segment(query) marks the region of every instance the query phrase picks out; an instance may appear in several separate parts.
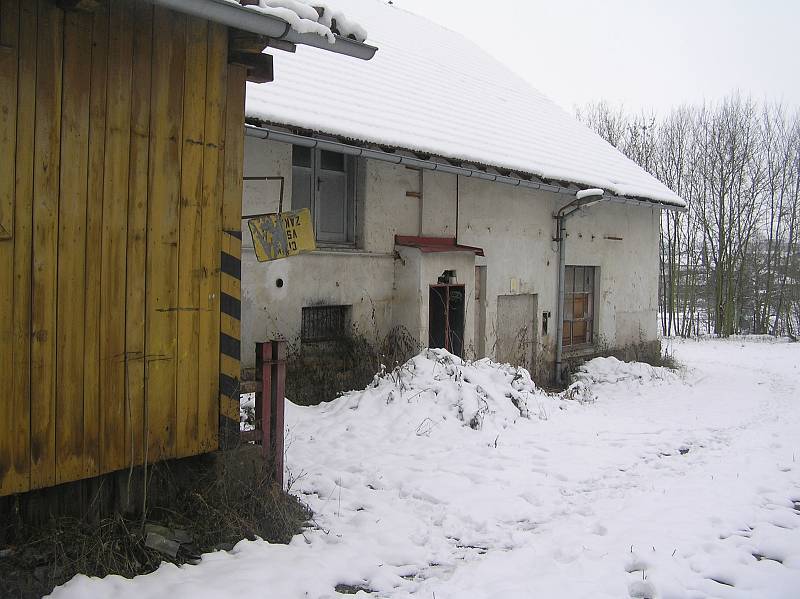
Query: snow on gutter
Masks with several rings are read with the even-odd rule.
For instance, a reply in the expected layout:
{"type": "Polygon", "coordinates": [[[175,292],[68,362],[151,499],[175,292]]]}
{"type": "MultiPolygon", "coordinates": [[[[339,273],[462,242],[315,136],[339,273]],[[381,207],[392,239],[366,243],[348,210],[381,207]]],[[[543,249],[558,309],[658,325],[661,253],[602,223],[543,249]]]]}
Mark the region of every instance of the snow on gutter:
{"type": "Polygon", "coordinates": [[[293,28],[292,24],[283,19],[255,7],[249,8],[229,0],[152,0],[156,4],[180,12],[222,24],[230,27],[276,39],[284,40],[295,44],[311,46],[332,52],[370,61],[377,50],[376,47],[339,35],[334,35],[334,41],[330,42],[323,32],[303,32],[293,28]]]}
{"type": "MultiPolygon", "coordinates": [[[[568,195],[575,198],[576,188],[550,184],[545,182],[491,173],[480,169],[453,165],[432,160],[426,160],[357,146],[283,131],[270,127],[245,124],[245,132],[247,136],[307,147],[317,148],[349,155],[422,169],[443,172],[520,187],[568,195]]],[[[603,198],[605,202],[652,207],[674,212],[686,212],[687,208],[650,199],[618,196],[605,190],[603,198]]],[[[593,189],[588,191],[596,193],[601,190],[593,189]]]]}

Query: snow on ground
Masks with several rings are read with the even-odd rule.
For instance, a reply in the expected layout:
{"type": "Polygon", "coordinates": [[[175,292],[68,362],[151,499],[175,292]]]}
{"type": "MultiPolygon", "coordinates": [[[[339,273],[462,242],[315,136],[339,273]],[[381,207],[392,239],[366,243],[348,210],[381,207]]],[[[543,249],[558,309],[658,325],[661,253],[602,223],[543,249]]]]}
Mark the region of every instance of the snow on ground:
{"type": "Polygon", "coordinates": [[[367,391],[350,393],[330,404],[306,409],[288,404],[289,445],[287,456],[293,491],[315,510],[315,525],[286,546],[244,541],[232,551],[206,555],[199,566],[163,566],[156,573],[129,581],[113,577],[101,580],[78,577],[52,594],[55,598],[144,598],[337,597],[336,585],[372,590],[372,597],[469,598],[476,597],[720,599],[800,598],[800,344],[756,343],[740,339],[672,343],[677,358],[690,367],[678,374],[640,364],[626,365],[611,359],[594,360],[578,378],[583,390],[571,399],[547,395],[534,387],[525,371],[481,361],[467,366],[441,352],[419,355],[400,373],[384,373],[367,391]]]}

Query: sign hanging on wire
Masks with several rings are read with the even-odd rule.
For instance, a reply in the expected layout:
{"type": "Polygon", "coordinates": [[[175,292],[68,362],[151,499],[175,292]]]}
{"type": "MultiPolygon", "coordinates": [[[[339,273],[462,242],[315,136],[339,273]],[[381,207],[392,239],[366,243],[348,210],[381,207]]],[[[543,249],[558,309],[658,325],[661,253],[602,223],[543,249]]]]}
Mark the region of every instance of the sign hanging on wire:
{"type": "Polygon", "coordinates": [[[316,250],[315,238],[311,213],[307,207],[299,210],[262,215],[248,219],[248,224],[252,237],[257,260],[261,262],[271,261],[316,250]]]}

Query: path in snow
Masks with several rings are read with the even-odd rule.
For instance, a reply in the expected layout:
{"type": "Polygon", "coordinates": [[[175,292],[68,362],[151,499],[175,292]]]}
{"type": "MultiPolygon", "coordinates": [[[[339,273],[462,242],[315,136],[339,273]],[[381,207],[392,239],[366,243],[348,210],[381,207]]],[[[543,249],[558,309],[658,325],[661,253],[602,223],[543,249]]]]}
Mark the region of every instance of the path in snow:
{"type": "MultiPolygon", "coordinates": [[[[676,355],[691,368],[679,378],[668,374],[621,380],[597,367],[591,389],[598,399],[592,403],[566,401],[536,393],[525,396],[532,419],[520,418],[518,409],[508,405],[485,416],[482,430],[473,430],[460,421],[443,386],[438,395],[408,389],[377,397],[378,390],[352,395],[318,408],[291,407],[288,416],[290,446],[287,455],[294,491],[314,509],[316,528],[296,537],[289,546],[241,542],[232,553],[209,554],[197,567],[164,566],[156,573],[130,581],[112,577],[101,581],[78,577],[54,593],[54,597],[202,597],[337,597],[336,584],[373,590],[376,597],[464,598],[468,597],[623,598],[800,598],[800,344],[731,341],[675,342],[676,355]]],[[[503,375],[471,370],[460,384],[493,409],[502,403],[503,375]]]]}

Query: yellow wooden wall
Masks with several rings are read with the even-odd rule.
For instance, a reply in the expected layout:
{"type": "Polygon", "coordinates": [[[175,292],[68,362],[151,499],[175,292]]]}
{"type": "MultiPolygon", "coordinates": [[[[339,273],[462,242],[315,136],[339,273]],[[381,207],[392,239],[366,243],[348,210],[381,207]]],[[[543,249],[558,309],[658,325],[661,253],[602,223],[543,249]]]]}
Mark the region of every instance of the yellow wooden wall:
{"type": "Polygon", "coordinates": [[[222,26],[157,8],[143,0],[110,0],[94,12],[63,11],[51,0],[0,0],[0,496],[90,477],[148,461],[192,455],[218,448],[220,421],[239,420],[230,397],[220,397],[220,361],[228,378],[238,379],[238,355],[220,357],[221,347],[238,352],[239,320],[221,317],[220,301],[238,300],[238,277],[220,274],[224,250],[228,262],[239,257],[245,69],[227,64],[227,30],[222,26]]]}

